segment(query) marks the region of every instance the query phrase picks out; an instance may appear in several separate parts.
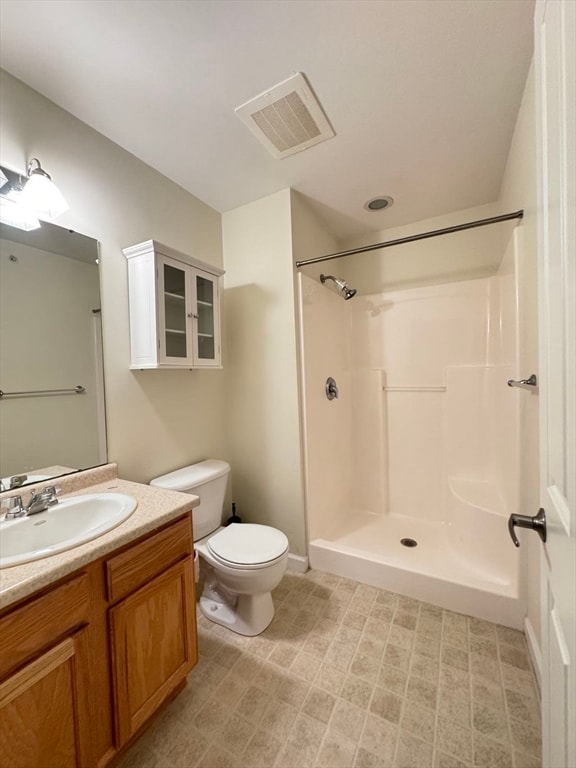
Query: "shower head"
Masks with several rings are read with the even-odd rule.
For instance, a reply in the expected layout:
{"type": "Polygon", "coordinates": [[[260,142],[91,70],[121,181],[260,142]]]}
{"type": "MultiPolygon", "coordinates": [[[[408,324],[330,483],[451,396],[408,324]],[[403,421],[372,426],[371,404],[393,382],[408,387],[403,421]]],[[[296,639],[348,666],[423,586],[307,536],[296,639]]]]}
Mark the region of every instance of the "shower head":
{"type": "Polygon", "coordinates": [[[344,280],[337,278],[331,275],[327,275],[321,274],[320,279],[323,284],[328,280],[333,281],[340,291],[345,300],[351,299],[357,293],[356,289],[349,288],[347,284],[344,280]]]}

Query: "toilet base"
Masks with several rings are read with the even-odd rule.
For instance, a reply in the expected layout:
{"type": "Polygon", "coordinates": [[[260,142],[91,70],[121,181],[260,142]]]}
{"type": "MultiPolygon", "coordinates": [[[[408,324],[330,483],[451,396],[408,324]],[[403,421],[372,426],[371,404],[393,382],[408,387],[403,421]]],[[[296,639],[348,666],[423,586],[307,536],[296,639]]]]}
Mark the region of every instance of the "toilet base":
{"type": "Polygon", "coordinates": [[[220,584],[216,590],[213,585],[206,584],[199,602],[200,610],[204,617],[213,622],[221,625],[239,634],[247,636],[254,636],[263,632],[272,621],[274,614],[274,609],[271,592],[252,595],[231,595],[223,590],[220,584]]]}

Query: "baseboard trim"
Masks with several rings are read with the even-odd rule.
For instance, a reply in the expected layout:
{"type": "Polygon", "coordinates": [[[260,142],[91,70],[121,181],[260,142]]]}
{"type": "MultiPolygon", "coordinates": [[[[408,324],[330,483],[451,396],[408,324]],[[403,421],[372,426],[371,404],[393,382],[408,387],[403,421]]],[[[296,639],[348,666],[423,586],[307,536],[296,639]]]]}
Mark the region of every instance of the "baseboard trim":
{"type": "Polygon", "coordinates": [[[289,553],[287,569],[290,571],[300,573],[304,573],[308,570],[309,566],[307,557],[300,556],[289,553]]]}
{"type": "Polygon", "coordinates": [[[528,617],[525,617],[524,624],[524,630],[527,642],[529,653],[539,690],[541,693],[542,681],[542,658],[540,649],[533,626],[528,617]]]}

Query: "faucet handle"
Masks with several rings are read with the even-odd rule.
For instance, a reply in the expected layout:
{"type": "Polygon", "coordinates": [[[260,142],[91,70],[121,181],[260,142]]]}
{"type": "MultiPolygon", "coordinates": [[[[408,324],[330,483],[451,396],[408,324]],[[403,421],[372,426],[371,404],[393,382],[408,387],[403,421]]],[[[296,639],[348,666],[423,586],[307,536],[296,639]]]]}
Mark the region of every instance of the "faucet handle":
{"type": "Polygon", "coordinates": [[[22,498],[19,494],[2,501],[0,506],[8,510],[3,517],[6,519],[10,519],[19,517],[24,515],[26,512],[22,504],[22,498]]]}
{"type": "Polygon", "coordinates": [[[46,494],[46,502],[48,506],[52,506],[58,503],[57,494],[61,491],[61,487],[51,486],[47,486],[42,490],[41,495],[44,497],[46,494]]]}
{"type": "Polygon", "coordinates": [[[4,508],[12,509],[15,507],[22,507],[22,497],[19,495],[17,495],[3,500],[2,501],[0,506],[4,508]]]}

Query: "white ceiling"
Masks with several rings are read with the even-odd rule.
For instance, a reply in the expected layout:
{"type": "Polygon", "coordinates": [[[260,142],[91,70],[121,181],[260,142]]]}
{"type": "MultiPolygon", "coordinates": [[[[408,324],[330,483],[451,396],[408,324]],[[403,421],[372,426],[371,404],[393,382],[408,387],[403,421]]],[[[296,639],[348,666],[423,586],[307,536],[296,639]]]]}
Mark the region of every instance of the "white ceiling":
{"type": "Polygon", "coordinates": [[[496,200],[532,53],[532,0],[1,0],[1,66],[219,211],[226,211],[289,186],[305,194],[338,238],[395,226],[496,200]],[[285,159],[275,160],[234,114],[234,108],[298,71],[304,72],[337,134],[333,139],[285,159]],[[390,194],[396,202],[389,210],[371,214],[362,209],[367,198],[390,194]]]}

